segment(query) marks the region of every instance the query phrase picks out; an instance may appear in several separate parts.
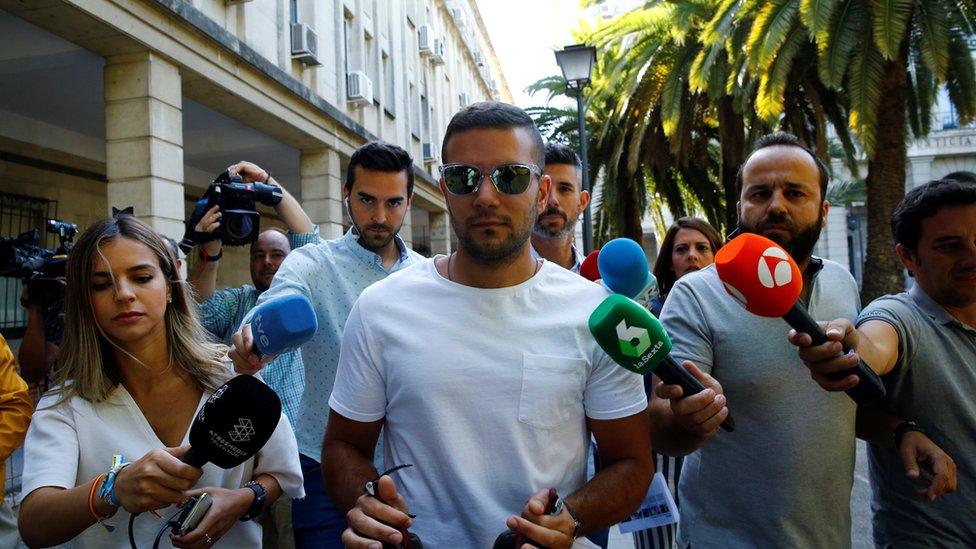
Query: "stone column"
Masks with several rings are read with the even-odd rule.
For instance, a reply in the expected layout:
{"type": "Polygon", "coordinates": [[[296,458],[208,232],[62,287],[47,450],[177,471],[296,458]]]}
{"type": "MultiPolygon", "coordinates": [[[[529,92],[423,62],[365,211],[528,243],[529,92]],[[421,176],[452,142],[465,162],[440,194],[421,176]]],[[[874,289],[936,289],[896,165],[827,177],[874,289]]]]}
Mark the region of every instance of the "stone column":
{"type": "Polygon", "coordinates": [[[313,222],[320,227],[320,236],[324,239],[333,239],[341,237],[343,233],[342,179],[339,153],[333,149],[323,148],[301,151],[300,167],[302,206],[313,222]]]}
{"type": "Polygon", "coordinates": [[[932,179],[931,173],[931,169],[934,156],[919,156],[908,158],[908,165],[905,189],[906,193],[914,188],[927,182],[932,179]]]}
{"type": "Polygon", "coordinates": [[[154,53],[142,52],[109,57],[104,72],[106,111],[106,155],[108,216],[112,207],[134,206],[134,214],[161,233],[177,239],[183,236],[185,207],[183,182],[182,115],[181,79],[178,66],[154,53]]]}
{"type": "Polygon", "coordinates": [[[447,211],[429,211],[431,248],[432,254],[448,254],[451,250],[451,243],[450,234],[451,228],[447,211]]]}

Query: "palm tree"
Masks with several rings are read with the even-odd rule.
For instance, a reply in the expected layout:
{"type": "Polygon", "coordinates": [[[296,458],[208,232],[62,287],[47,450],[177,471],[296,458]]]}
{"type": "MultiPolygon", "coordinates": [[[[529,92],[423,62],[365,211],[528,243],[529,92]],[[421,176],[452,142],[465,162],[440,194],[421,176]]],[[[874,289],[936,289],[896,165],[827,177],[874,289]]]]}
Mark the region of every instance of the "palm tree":
{"type": "Polygon", "coordinates": [[[809,98],[816,94],[835,94],[839,104],[849,104],[848,127],[853,131],[868,161],[867,187],[868,241],[862,300],[866,302],[882,294],[902,291],[901,271],[888,225],[893,210],[904,195],[908,127],[916,138],[928,133],[932,106],[937,88],[944,83],[963,123],[976,116],[976,69],[965,44],[965,36],[976,33],[976,9],[971,0],[769,0],[723,0],[708,26],[711,31],[746,37],[741,48],[726,48],[747,73],[760,76],[755,110],[765,121],[779,118],[784,111],[779,91],[796,90],[795,72],[797,67],[809,69],[813,54],[817,77],[808,79],[803,91],[809,98]],[[809,49],[810,40],[816,45],[815,56],[809,49]]]}

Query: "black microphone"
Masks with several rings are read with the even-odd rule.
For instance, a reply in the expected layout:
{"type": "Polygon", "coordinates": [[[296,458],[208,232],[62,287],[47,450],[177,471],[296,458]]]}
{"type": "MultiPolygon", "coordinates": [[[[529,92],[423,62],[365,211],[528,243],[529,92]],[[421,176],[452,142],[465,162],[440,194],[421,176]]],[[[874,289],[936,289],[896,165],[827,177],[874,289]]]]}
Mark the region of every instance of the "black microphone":
{"type": "Polygon", "coordinates": [[[189,437],[191,448],[182,458],[183,462],[198,468],[208,463],[212,463],[223,469],[230,469],[239,465],[257,453],[268,441],[279,423],[281,411],[281,403],[277,394],[259,379],[249,375],[240,375],[231,379],[216,390],[202,407],[191,425],[189,437]]]}

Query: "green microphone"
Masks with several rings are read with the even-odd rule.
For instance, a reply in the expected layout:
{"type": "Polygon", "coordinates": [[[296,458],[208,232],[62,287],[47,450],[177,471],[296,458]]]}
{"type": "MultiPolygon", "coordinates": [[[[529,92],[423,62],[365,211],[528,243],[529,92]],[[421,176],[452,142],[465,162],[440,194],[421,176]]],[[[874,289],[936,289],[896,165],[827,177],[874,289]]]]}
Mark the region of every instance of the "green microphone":
{"type": "MultiPolygon", "coordinates": [[[[589,317],[589,329],[599,345],[616,363],[626,369],[641,375],[655,374],[666,384],[680,385],[684,396],[696,394],[706,389],[701,382],[669,356],[672,344],[660,321],[638,303],[620,294],[613,294],[606,298],[589,317]]],[[[720,426],[727,431],[734,431],[734,422],[730,414],[720,426]]]]}

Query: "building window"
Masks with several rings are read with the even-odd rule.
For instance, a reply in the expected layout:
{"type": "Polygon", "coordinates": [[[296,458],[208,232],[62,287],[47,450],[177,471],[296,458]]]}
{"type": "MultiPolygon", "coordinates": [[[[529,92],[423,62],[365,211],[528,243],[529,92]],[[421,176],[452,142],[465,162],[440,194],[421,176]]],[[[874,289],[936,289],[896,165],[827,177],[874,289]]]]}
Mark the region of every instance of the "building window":
{"type": "MultiPolygon", "coordinates": [[[[376,40],[368,32],[364,32],[365,55],[366,57],[365,67],[366,73],[374,87],[374,91],[379,89],[380,81],[375,44],[376,40]]],[[[374,93],[373,98],[374,104],[379,105],[379,93],[374,93]]]]}
{"type": "Polygon", "coordinates": [[[415,139],[420,139],[420,101],[418,92],[416,87],[412,82],[409,87],[410,113],[410,125],[411,133],[415,139]]]}
{"type": "Polygon", "coordinates": [[[396,101],[393,63],[392,58],[384,51],[382,55],[383,85],[384,94],[383,99],[383,104],[384,110],[391,118],[395,118],[396,114],[395,99],[396,101]]]}

